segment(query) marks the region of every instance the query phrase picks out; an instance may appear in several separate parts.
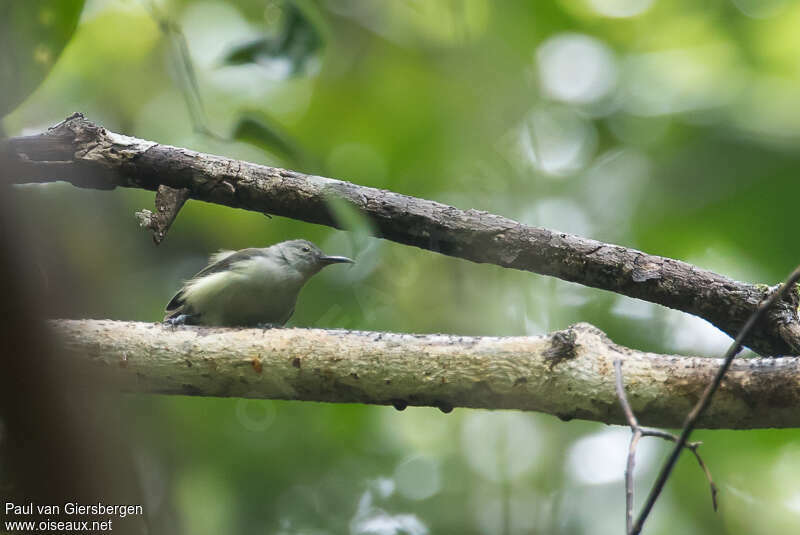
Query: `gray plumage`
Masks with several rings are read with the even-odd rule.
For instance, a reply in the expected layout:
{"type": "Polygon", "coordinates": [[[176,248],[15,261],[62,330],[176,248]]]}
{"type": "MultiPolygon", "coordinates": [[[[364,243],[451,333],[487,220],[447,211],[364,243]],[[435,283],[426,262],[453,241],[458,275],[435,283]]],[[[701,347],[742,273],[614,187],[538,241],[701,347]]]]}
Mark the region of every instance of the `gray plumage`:
{"type": "Polygon", "coordinates": [[[166,306],[165,321],[175,324],[226,326],[284,325],[293,314],[298,294],[305,283],[325,266],[335,263],[354,262],[347,257],[327,256],[314,244],[306,240],[292,240],[279,243],[266,248],[249,248],[238,251],[222,251],[212,256],[209,265],[187,281],[166,306]]]}

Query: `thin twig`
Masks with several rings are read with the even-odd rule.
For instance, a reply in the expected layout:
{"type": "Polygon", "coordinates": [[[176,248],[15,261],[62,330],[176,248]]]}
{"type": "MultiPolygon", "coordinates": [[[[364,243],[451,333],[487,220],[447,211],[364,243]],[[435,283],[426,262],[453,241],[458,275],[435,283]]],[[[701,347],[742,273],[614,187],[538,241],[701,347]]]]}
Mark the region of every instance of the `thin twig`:
{"type": "Polygon", "coordinates": [[[614,366],[616,378],[616,393],[624,412],[629,426],[634,430],[639,428],[638,422],[628,401],[624,388],[622,372],[622,363],[620,359],[614,360],[614,366]]]}
{"type": "Polygon", "coordinates": [[[696,442],[692,443],[688,443],[687,446],[693,453],[701,468],[704,472],[709,483],[710,487],[713,511],[718,512],[718,502],[717,498],[718,490],[712,478],[710,471],[702,459],[697,450],[697,447],[702,443],[696,442]]]}
{"type": "MultiPolygon", "coordinates": [[[[718,509],[717,492],[717,488],[714,482],[710,471],[702,459],[698,451],[699,446],[703,444],[700,440],[693,442],[687,442],[684,447],[692,451],[696,458],[701,468],[704,472],[710,488],[713,509],[716,513],[718,509]]],[[[679,439],[678,435],[664,431],[656,429],[641,427],[642,436],[648,436],[659,437],[670,441],[676,443],[679,439]]]]}
{"type": "Polygon", "coordinates": [[[637,446],[642,434],[641,429],[637,428],[633,432],[629,445],[625,476],[626,498],[626,533],[630,533],[632,528],[634,500],[634,480],[635,457],[637,446]]]}
{"type": "MultiPolygon", "coordinates": [[[[782,285],[767,298],[760,303],[756,310],[747,321],[725,354],[723,362],[713,380],[705,389],[700,399],[687,416],[682,430],[671,453],[662,468],[649,494],[641,512],[630,533],[638,535],[671,474],[683,448],[687,446],[688,439],[699,419],[710,403],[712,397],[719,387],[725,375],[736,355],[742,347],[742,342],[768,309],[776,303],[800,278],[800,265],[798,265],[782,285]]],[[[701,461],[701,467],[706,470],[705,466],[701,461]]]]}
{"type": "Polygon", "coordinates": [[[624,390],[621,360],[617,359],[614,363],[616,378],[616,393],[625,415],[627,422],[633,432],[629,445],[625,474],[626,508],[626,533],[630,533],[632,528],[633,516],[634,494],[633,476],[634,470],[636,449],[642,433],[624,390]]]}
{"type": "MultiPolygon", "coordinates": [[[[677,443],[679,437],[671,433],[657,429],[640,427],[625,393],[621,359],[613,361],[616,375],[616,393],[625,414],[627,421],[633,432],[629,446],[625,475],[626,503],[626,533],[631,533],[633,518],[634,492],[633,477],[635,462],[635,455],[639,440],[644,436],[650,436],[672,441],[677,443]]],[[[703,443],[699,442],[693,442],[683,445],[693,452],[705,474],[710,486],[713,509],[717,512],[717,490],[710,472],[696,449],[703,443]]]]}

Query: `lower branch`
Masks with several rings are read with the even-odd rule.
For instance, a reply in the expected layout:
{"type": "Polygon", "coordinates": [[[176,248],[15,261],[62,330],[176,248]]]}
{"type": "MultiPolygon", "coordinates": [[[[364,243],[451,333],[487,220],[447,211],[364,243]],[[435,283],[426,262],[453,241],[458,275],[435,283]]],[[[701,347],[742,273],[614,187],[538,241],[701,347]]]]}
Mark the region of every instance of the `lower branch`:
{"type": "MultiPolygon", "coordinates": [[[[234,329],[191,327],[174,328],[157,324],[100,320],[54,320],[51,324],[67,356],[85,361],[93,371],[101,368],[114,388],[135,392],[395,405],[433,406],[448,411],[454,407],[531,410],[552,414],[564,419],[578,418],[625,425],[626,419],[616,397],[614,360],[624,362],[628,400],[644,426],[679,427],[721,364],[721,359],[664,355],[636,351],[614,344],[600,330],[583,323],[542,336],[520,337],[464,337],[445,335],[420,335],[316,329],[234,329]]],[[[800,427],[800,357],[735,360],[698,426],[710,428],[800,427]]]]}

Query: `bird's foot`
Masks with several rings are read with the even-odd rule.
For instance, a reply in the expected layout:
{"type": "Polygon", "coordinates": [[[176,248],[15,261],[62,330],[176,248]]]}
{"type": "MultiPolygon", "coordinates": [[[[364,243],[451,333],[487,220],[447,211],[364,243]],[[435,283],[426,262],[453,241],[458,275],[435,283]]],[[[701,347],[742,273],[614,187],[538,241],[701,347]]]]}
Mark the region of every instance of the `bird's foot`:
{"type": "Polygon", "coordinates": [[[174,317],[168,318],[164,320],[164,324],[170,325],[173,329],[179,326],[187,324],[188,320],[198,315],[195,314],[181,314],[174,317]]]}

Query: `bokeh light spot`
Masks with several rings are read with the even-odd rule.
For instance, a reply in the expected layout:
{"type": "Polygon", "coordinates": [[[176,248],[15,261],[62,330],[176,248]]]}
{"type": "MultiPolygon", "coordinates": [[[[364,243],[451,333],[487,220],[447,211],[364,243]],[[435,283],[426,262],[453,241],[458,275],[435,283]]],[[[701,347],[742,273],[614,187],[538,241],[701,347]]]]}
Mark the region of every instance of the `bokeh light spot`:
{"type": "Polygon", "coordinates": [[[438,462],[429,457],[419,456],[405,460],[396,467],[395,474],[395,480],[398,492],[407,498],[414,500],[421,500],[426,499],[438,493],[441,488],[441,480],[438,462]]]}
{"type": "Polygon", "coordinates": [[[655,0],[588,0],[591,7],[599,14],[607,17],[616,18],[626,18],[640,15],[647,11],[653,4],[655,0]]]}
{"type": "MultiPolygon", "coordinates": [[[[587,485],[602,485],[618,482],[623,479],[626,465],[630,430],[624,427],[617,427],[608,429],[583,437],[571,446],[567,454],[567,472],[576,482],[587,485]]],[[[636,458],[637,476],[643,474],[654,462],[656,455],[657,442],[642,440],[639,445],[636,458]]]]}
{"type": "Polygon", "coordinates": [[[779,14],[788,3],[786,0],[731,0],[734,5],[744,14],[749,17],[757,19],[763,19],[772,17],[779,14]]]}
{"type": "Polygon", "coordinates": [[[593,125],[586,119],[571,109],[560,107],[538,108],[531,112],[522,130],[519,142],[522,155],[534,167],[551,176],[561,176],[576,172],[585,165],[595,150],[597,135],[593,125]]]}
{"type": "Polygon", "coordinates": [[[569,33],[555,36],[544,42],[537,51],[537,57],[542,86],[545,94],[554,99],[570,103],[585,104],[595,102],[606,96],[613,88],[616,82],[617,72],[615,60],[611,51],[605,44],[594,38],[580,34],[569,33]]]}

